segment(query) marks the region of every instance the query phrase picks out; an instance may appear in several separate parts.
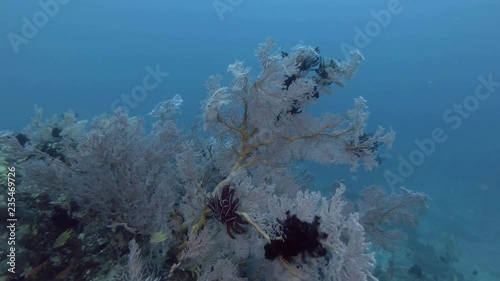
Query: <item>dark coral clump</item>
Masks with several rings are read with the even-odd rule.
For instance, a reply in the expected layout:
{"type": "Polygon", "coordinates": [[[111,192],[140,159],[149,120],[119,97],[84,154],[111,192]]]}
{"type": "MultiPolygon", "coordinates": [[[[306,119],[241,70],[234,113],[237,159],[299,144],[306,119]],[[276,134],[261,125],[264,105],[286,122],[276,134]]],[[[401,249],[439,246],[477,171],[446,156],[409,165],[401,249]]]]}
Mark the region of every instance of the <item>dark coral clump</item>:
{"type": "Polygon", "coordinates": [[[222,190],[221,196],[209,197],[208,200],[207,206],[212,212],[212,217],[226,225],[226,229],[229,236],[233,239],[235,239],[233,233],[241,234],[245,232],[245,230],[242,225],[249,223],[246,221],[236,212],[239,205],[239,199],[234,197],[235,190],[226,185],[222,190]]]}
{"type": "Polygon", "coordinates": [[[295,215],[290,216],[290,212],[286,211],[286,219],[283,221],[277,219],[281,229],[276,234],[277,238],[274,239],[264,247],[265,251],[265,258],[271,260],[280,256],[289,261],[298,254],[302,254],[303,262],[305,258],[306,253],[313,257],[320,257],[325,256],[327,252],[319,240],[327,238],[328,234],[319,231],[320,221],[320,217],[316,216],[315,217],[312,223],[302,221],[295,215]]]}

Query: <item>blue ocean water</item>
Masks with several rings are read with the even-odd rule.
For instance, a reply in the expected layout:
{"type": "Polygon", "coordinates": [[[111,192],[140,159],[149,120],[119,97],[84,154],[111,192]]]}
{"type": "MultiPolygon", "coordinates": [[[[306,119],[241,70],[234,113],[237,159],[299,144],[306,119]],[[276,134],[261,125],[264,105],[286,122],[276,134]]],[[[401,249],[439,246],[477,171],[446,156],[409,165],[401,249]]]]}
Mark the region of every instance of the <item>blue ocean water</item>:
{"type": "Polygon", "coordinates": [[[395,191],[401,186],[426,193],[432,198],[422,224],[415,235],[439,248],[451,240],[460,251],[459,259],[453,262],[453,269],[472,280],[500,280],[500,206],[500,124],[500,2],[496,0],[456,0],[430,1],[422,0],[296,1],[222,0],[200,1],[132,1],[128,0],[88,1],[69,0],[41,1],[1,1],[0,6],[0,129],[20,130],[30,122],[36,103],[48,116],[72,109],[84,120],[102,113],[109,113],[118,107],[126,108],[131,115],[146,115],[156,103],[179,94],[183,97],[182,120],[188,124],[201,113],[200,101],[206,98],[204,83],[211,74],[225,74],[226,67],[237,59],[246,62],[258,76],[259,64],[253,53],[257,46],[271,35],[285,51],[300,43],[320,47],[322,54],[342,60],[348,48],[359,48],[365,58],[358,75],[344,87],[312,108],[320,113],[350,105],[354,97],[363,96],[368,102],[370,113],[369,126],[373,131],[379,125],[393,128],[397,133],[396,142],[376,170],[351,172],[345,167],[327,167],[310,164],[318,189],[327,190],[333,181],[340,180],[359,188],[374,183],[395,191]],[[142,85],[144,76],[153,72],[157,74],[157,84],[137,99],[127,102],[122,96],[130,96],[135,86],[142,85]]]}

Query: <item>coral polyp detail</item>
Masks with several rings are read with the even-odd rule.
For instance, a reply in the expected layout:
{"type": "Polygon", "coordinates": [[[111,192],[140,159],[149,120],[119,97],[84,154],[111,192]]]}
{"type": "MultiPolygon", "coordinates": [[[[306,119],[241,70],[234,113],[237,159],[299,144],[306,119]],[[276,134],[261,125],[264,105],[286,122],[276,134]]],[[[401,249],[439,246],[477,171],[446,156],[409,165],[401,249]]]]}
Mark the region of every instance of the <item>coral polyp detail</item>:
{"type": "Polygon", "coordinates": [[[235,239],[233,233],[240,234],[246,232],[242,225],[248,224],[248,222],[244,220],[242,216],[237,213],[237,209],[239,205],[239,199],[234,197],[235,190],[228,185],[226,185],[222,190],[220,197],[217,195],[213,197],[208,198],[207,206],[212,212],[212,217],[226,225],[226,229],[229,236],[233,239],[235,239]]]}

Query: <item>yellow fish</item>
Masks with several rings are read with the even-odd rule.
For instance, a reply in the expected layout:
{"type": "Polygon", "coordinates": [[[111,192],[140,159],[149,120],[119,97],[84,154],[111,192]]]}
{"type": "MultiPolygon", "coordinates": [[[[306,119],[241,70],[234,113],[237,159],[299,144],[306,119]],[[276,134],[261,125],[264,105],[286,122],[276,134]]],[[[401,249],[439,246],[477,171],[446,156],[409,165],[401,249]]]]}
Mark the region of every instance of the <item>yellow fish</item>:
{"type": "Polygon", "coordinates": [[[156,232],[151,236],[150,241],[150,243],[153,244],[157,244],[162,242],[168,239],[168,235],[162,232],[156,232]]]}

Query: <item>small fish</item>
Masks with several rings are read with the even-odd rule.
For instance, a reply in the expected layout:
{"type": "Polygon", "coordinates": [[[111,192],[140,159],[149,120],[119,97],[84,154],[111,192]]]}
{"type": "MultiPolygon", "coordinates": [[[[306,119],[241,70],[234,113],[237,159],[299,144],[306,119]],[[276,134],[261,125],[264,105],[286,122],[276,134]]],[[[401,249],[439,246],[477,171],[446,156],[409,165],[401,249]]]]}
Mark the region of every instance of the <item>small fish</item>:
{"type": "Polygon", "coordinates": [[[156,232],[151,236],[150,241],[150,243],[153,244],[157,244],[162,242],[168,239],[168,235],[162,232],[156,232]]]}
{"type": "Polygon", "coordinates": [[[72,235],[74,231],[70,228],[60,234],[56,239],[53,244],[53,248],[58,248],[64,245],[67,241],[72,235]]]}

